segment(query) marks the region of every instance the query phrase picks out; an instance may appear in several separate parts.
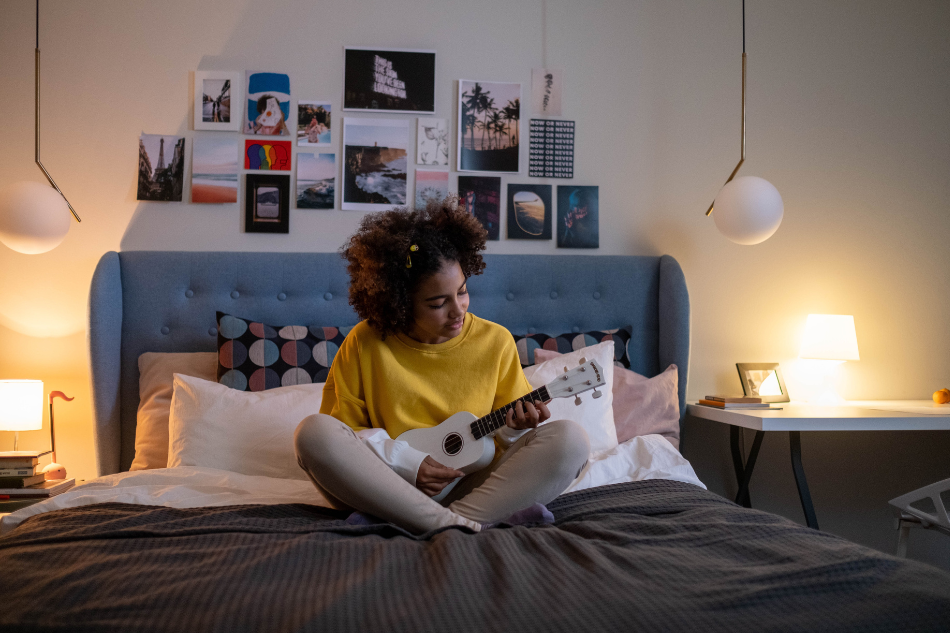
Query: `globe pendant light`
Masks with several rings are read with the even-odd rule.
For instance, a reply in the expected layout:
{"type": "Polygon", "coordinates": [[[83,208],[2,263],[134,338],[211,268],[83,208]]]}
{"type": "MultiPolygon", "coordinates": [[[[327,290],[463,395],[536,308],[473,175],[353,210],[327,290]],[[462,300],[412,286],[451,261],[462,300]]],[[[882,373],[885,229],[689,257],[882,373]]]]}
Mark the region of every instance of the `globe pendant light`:
{"type": "Polygon", "coordinates": [[[745,160],[746,139],[745,124],[746,67],[747,57],[745,49],[745,0],[742,1],[743,48],[742,56],[741,127],[741,149],[740,160],[706,213],[707,217],[715,211],[713,218],[717,227],[722,234],[733,242],[744,245],[752,245],[760,243],[773,235],[781,223],[784,212],[783,202],[777,189],[770,183],[762,178],[749,176],[734,178],[745,160]]]}
{"type": "Polygon", "coordinates": [[[39,0],[36,4],[35,94],[35,161],[53,188],[34,181],[17,182],[0,189],[0,241],[13,250],[26,254],[39,254],[53,249],[63,241],[70,227],[69,211],[78,223],[82,221],[43,165],[40,158],[40,60],[39,37],[39,0]]]}

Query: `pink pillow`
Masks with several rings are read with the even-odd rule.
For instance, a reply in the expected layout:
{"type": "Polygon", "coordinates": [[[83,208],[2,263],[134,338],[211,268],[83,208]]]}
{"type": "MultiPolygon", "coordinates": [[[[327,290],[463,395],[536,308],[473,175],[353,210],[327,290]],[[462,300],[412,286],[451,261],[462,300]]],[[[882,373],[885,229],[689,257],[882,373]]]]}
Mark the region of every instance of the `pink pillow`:
{"type": "MultiPolygon", "coordinates": [[[[678,367],[672,364],[665,371],[650,379],[625,368],[615,366],[613,381],[613,411],[618,442],[621,443],[636,436],[652,434],[661,434],[678,449],[679,443],[678,367]]],[[[555,351],[538,348],[535,352],[535,363],[541,363],[561,355],[555,351]]]]}

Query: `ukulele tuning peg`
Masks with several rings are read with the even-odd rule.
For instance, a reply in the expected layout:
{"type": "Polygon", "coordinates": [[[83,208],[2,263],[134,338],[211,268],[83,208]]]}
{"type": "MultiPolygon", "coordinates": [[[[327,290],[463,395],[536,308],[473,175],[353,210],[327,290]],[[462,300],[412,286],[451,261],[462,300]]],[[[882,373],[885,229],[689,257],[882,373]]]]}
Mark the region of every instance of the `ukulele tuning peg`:
{"type": "Polygon", "coordinates": [[[574,402],[575,406],[578,406],[582,404],[582,401],[579,395],[578,394],[575,398],[574,402]]]}
{"type": "Polygon", "coordinates": [[[603,394],[595,389],[594,390],[591,396],[595,399],[599,399],[598,398],[602,397],[603,394]]]}

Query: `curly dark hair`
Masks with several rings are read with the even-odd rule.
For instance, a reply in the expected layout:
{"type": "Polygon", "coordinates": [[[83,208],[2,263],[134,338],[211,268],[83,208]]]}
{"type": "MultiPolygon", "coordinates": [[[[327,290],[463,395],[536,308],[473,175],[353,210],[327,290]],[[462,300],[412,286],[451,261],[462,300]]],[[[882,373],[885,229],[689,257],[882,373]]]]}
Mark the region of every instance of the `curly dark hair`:
{"type": "Polygon", "coordinates": [[[424,209],[409,210],[406,206],[364,216],[356,233],[349,238],[339,252],[348,263],[347,269],[350,276],[349,301],[361,319],[365,320],[383,336],[408,330],[411,325],[413,312],[412,295],[422,279],[438,271],[446,261],[457,261],[466,279],[483,271],[485,267],[480,251],[485,250],[487,232],[476,218],[459,207],[456,197],[450,196],[441,201],[430,200],[424,209]],[[418,251],[409,251],[412,245],[418,246],[418,251]],[[411,255],[411,268],[406,265],[411,255]]]}

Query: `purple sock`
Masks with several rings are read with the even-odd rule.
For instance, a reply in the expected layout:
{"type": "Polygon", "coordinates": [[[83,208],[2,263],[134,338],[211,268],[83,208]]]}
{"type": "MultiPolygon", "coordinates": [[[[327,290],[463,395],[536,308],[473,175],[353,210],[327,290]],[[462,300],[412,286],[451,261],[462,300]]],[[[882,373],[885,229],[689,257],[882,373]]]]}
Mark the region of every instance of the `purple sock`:
{"type": "Polygon", "coordinates": [[[483,524],[483,529],[489,529],[496,526],[500,523],[504,523],[512,525],[553,524],[555,520],[554,515],[542,504],[536,503],[515,513],[503,521],[483,524]]]}

